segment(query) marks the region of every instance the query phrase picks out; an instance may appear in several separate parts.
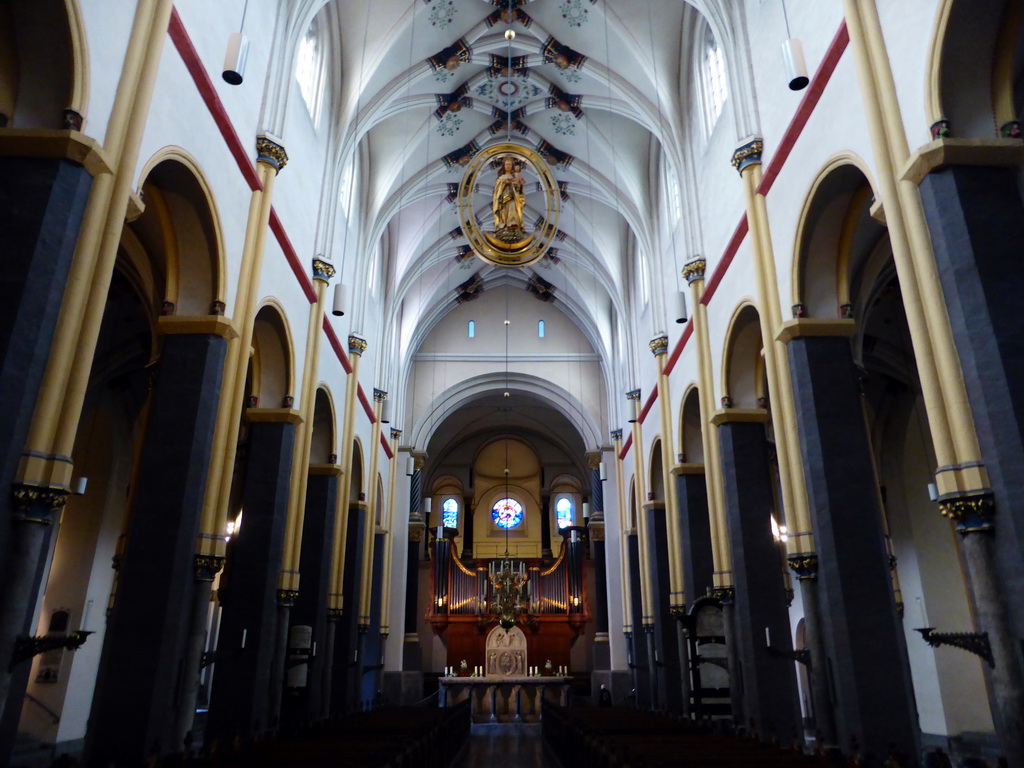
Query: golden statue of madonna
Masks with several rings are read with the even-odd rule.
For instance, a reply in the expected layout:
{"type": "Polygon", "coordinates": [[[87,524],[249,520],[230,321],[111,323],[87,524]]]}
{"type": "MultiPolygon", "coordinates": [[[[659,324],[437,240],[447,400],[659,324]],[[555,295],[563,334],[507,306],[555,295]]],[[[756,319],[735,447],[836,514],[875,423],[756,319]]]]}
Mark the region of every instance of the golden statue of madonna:
{"type": "Polygon", "coordinates": [[[539,260],[548,250],[558,232],[557,225],[560,209],[560,188],[544,159],[534,149],[510,143],[502,143],[483,148],[468,161],[458,193],[458,211],[460,226],[475,253],[489,263],[499,266],[527,266],[539,260]],[[527,189],[523,174],[526,169],[537,176],[538,188],[530,191],[531,208],[539,214],[537,225],[528,229],[526,222],[527,189]],[[487,219],[484,196],[488,196],[493,225],[484,231],[487,219]],[[489,193],[489,184],[483,180],[497,170],[497,176],[489,193]]]}
{"type": "Polygon", "coordinates": [[[504,156],[502,167],[495,184],[492,199],[492,208],[494,216],[494,234],[497,239],[506,243],[515,243],[521,241],[525,235],[523,216],[525,201],[524,181],[521,171],[522,167],[512,156],[504,156]]]}

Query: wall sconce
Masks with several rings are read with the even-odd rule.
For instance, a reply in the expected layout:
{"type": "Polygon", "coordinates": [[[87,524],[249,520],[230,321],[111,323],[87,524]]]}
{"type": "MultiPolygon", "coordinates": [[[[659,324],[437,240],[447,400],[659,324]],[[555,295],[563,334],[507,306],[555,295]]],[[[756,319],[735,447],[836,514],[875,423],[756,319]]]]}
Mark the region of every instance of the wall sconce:
{"type": "Polygon", "coordinates": [[[677,324],[682,324],[686,322],[688,318],[686,294],[681,291],[677,291],[675,295],[672,303],[674,319],[677,324]]]}
{"type": "Polygon", "coordinates": [[[406,476],[412,477],[415,473],[415,464],[414,457],[410,454],[407,459],[406,468],[406,476]]]}

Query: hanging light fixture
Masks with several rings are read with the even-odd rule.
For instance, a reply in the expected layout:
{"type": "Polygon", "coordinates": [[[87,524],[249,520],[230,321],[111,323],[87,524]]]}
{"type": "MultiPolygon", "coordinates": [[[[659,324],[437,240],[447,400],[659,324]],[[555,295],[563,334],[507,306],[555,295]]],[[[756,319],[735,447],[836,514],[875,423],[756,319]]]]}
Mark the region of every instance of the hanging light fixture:
{"type": "Polygon", "coordinates": [[[782,43],[782,50],[783,60],[786,71],[788,87],[793,91],[801,90],[807,86],[809,81],[805,59],[801,42],[791,37],[785,5],[785,0],[782,0],[782,7],[786,30],[787,39],[782,43]]]}
{"type": "Polygon", "coordinates": [[[232,85],[239,85],[243,82],[249,44],[247,37],[243,34],[244,22],[249,0],[245,0],[241,24],[238,33],[230,33],[222,73],[223,80],[232,85]]]}
{"type": "Polygon", "coordinates": [[[673,302],[674,318],[675,323],[682,324],[686,322],[688,318],[686,294],[682,291],[676,291],[673,302]]]}

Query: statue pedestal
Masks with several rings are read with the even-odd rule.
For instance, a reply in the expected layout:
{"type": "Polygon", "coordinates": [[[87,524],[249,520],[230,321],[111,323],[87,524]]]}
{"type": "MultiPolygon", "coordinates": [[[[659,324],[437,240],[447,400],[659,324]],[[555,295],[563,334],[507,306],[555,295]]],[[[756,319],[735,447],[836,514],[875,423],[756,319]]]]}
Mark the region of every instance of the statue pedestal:
{"type": "Polygon", "coordinates": [[[452,706],[468,699],[471,703],[472,723],[498,722],[503,723],[521,722],[534,723],[541,721],[541,703],[545,701],[565,707],[568,703],[570,678],[562,676],[515,676],[490,675],[479,677],[443,677],[439,679],[439,706],[452,706]]]}

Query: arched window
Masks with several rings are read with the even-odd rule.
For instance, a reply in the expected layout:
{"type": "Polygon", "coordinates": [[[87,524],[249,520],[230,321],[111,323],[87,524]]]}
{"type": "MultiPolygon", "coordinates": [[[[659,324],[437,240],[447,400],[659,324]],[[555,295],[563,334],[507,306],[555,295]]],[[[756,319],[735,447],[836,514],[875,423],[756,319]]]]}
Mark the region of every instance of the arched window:
{"type": "Polygon", "coordinates": [[[475,338],[475,321],[471,320],[468,323],[468,328],[467,330],[468,334],[468,338],[475,338]]]}
{"type": "Polygon", "coordinates": [[[318,126],[324,98],[326,71],[326,47],[318,19],[314,18],[298,48],[296,64],[296,76],[300,91],[314,126],[318,126]]]}
{"type": "Polygon", "coordinates": [[[446,498],[442,504],[442,521],[445,528],[457,529],[459,525],[459,502],[454,498],[446,498]]]}
{"type": "Polygon", "coordinates": [[[562,496],[556,501],[555,508],[558,529],[562,529],[574,525],[574,505],[572,499],[567,496],[562,496]]]}
{"type": "Polygon", "coordinates": [[[496,502],[492,509],[492,517],[496,526],[502,529],[511,529],[516,527],[523,521],[523,506],[517,501],[510,498],[505,498],[496,502]]]}
{"type": "Polygon", "coordinates": [[[538,338],[545,338],[545,320],[538,320],[538,338]]]}
{"type": "Polygon", "coordinates": [[[704,130],[706,137],[711,134],[721,114],[725,101],[728,96],[724,54],[709,27],[706,27],[702,43],[699,65],[700,79],[701,112],[704,120],[704,130]]]}

